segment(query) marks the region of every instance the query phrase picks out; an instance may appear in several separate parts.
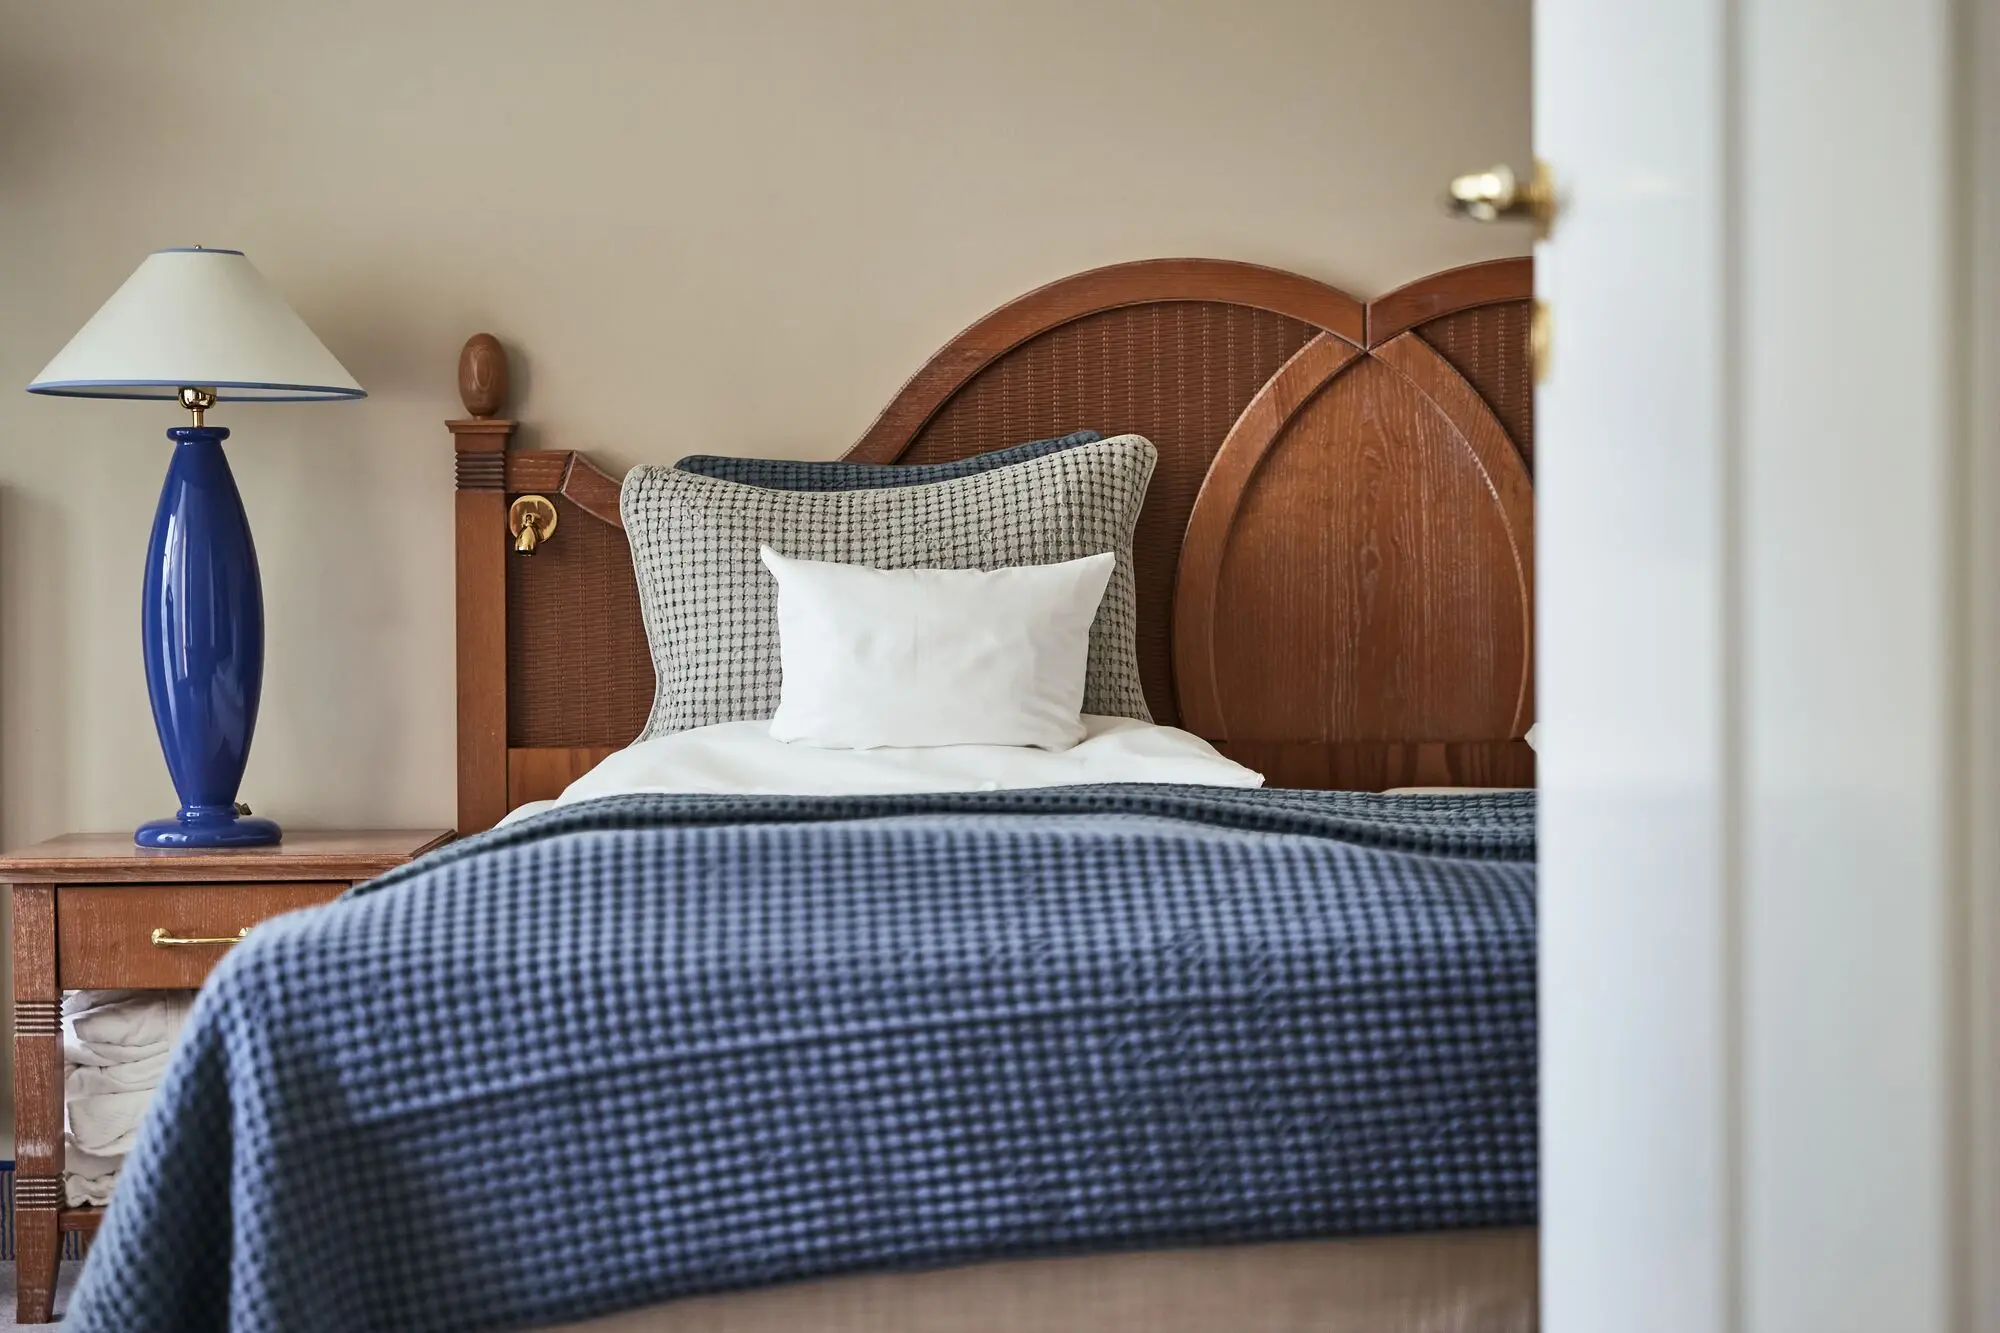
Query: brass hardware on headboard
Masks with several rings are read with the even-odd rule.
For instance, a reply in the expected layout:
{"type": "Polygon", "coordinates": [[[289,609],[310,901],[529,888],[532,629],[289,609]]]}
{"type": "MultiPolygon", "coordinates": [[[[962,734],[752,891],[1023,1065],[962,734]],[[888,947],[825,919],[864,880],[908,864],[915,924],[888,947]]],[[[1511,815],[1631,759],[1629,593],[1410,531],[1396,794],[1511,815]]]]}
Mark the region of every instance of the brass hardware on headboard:
{"type": "Polygon", "coordinates": [[[540,495],[523,495],[513,501],[508,514],[509,531],[516,539],[514,551],[523,555],[533,555],[540,544],[552,536],[557,526],[557,512],[550,500],[540,495]]]}

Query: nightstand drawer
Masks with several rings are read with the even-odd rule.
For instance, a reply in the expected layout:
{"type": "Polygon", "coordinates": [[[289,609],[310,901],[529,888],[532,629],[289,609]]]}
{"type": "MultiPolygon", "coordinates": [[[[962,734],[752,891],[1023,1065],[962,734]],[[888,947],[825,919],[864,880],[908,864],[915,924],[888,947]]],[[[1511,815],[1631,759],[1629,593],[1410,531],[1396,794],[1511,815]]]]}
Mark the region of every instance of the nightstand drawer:
{"type": "Polygon", "coordinates": [[[58,983],[62,989],[197,988],[230,946],[226,943],[154,943],[155,930],[172,940],[226,940],[272,916],[329,901],[349,887],[348,881],[330,882],[148,886],[60,886],[56,892],[58,983]]]}

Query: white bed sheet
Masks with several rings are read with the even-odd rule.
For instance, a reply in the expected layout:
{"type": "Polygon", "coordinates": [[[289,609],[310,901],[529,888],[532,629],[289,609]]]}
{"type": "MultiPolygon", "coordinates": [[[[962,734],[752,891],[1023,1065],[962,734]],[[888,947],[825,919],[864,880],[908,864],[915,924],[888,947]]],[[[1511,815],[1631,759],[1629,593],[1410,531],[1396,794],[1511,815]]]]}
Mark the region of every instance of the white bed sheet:
{"type": "Polygon", "coordinates": [[[1067,750],[1051,751],[1025,746],[965,745],[835,751],[773,740],[767,721],[741,721],[718,724],[639,742],[610,756],[574,782],[554,801],[529,802],[507,814],[502,824],[583,800],[634,793],[849,795],[996,790],[1101,783],[1158,783],[1245,787],[1263,786],[1263,775],[1221,756],[1206,742],[1184,731],[1126,718],[1084,715],[1085,738],[1067,750]]]}

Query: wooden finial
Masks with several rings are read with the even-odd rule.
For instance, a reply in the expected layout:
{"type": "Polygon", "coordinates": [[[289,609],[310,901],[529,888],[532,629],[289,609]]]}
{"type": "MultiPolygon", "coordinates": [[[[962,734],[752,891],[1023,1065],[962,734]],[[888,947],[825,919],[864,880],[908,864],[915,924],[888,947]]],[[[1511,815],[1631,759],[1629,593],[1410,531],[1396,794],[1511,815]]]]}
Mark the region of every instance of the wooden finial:
{"type": "Polygon", "coordinates": [[[461,353],[458,368],[458,389],[465,409],[474,418],[492,418],[505,407],[509,382],[507,354],[498,339],[488,333],[477,333],[467,340],[461,353]]]}

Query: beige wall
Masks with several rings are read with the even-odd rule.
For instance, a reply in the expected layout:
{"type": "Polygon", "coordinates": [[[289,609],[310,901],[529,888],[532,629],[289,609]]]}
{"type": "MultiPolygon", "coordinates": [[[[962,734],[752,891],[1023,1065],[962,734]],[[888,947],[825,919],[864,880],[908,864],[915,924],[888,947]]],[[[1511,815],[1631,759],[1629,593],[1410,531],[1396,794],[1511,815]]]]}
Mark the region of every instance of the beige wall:
{"type": "Polygon", "coordinates": [[[1432,269],[1513,251],[1523,236],[1442,218],[1434,200],[1451,171],[1528,155],[1528,6],[1525,0],[1362,0],[701,3],[109,3],[8,0],[0,19],[0,832],[10,844],[75,827],[119,827],[172,810],[138,665],[136,618],[142,552],[176,414],[164,405],[47,400],[17,392],[151,248],[196,243],[244,248],[372,393],[363,404],[251,406],[220,411],[263,560],[270,642],[263,717],[243,796],[260,810],[299,824],[449,822],[453,807],[448,438],[454,356],[467,332],[491,328],[516,350],[517,410],[540,443],[586,447],[619,464],[701,450],[833,456],[933,348],[987,308],[1049,278],[1108,261],[1164,254],[1218,255],[1289,267],[1368,296],[1432,269]]]}
{"type": "Polygon", "coordinates": [[[173,809],[140,675],[136,624],[142,552],[177,413],[162,405],[39,399],[17,392],[152,248],[193,243],[244,248],[372,394],[362,404],[235,407],[220,412],[263,561],[269,643],[263,714],[243,798],[294,825],[449,823],[453,811],[449,441],[454,356],[468,332],[490,328],[514,348],[518,413],[536,444],[585,447],[618,464],[698,450],[836,455],[938,343],[995,304],[1053,277],[1114,260],[1177,254],[1224,256],[1292,268],[1366,297],[1440,267],[1518,251],[1523,235],[1444,219],[1435,200],[1451,172],[1528,155],[1528,0],[819,0],[653,3],[242,0],[217,3],[3,0],[0,14],[0,835],[11,844],[72,828],[121,828],[173,809]]]}

